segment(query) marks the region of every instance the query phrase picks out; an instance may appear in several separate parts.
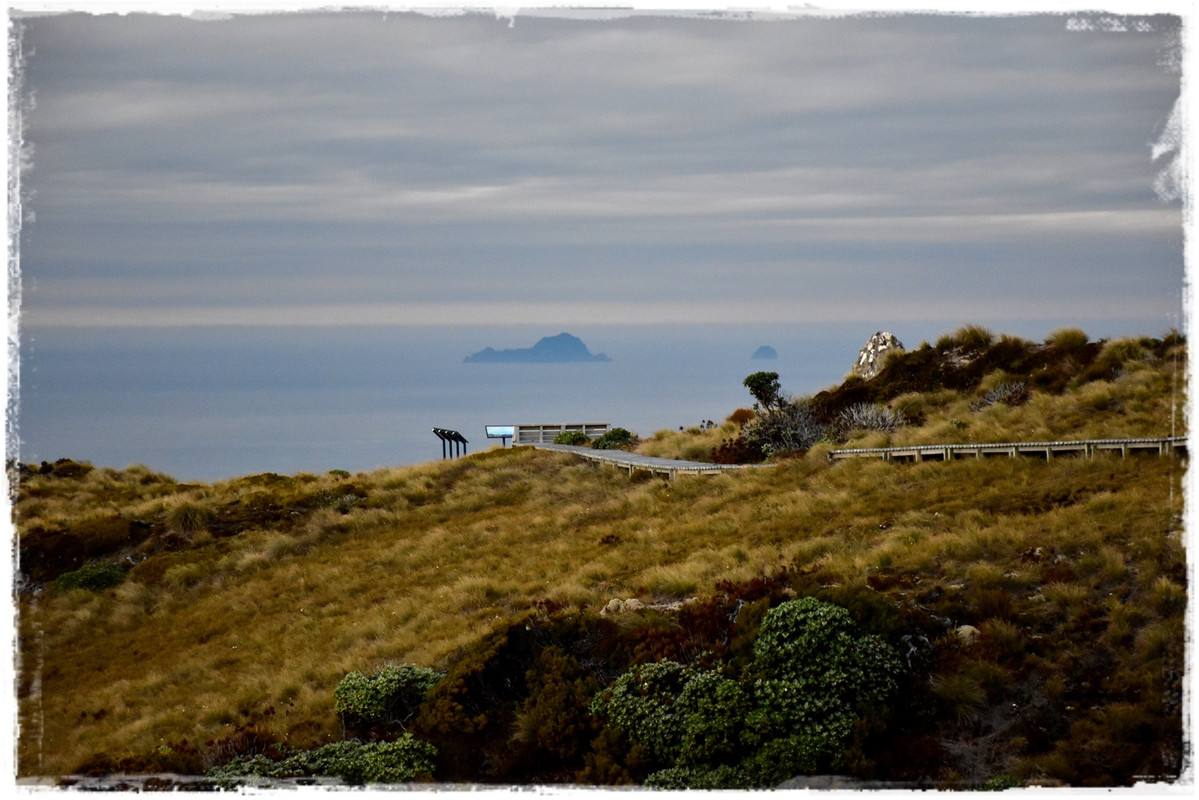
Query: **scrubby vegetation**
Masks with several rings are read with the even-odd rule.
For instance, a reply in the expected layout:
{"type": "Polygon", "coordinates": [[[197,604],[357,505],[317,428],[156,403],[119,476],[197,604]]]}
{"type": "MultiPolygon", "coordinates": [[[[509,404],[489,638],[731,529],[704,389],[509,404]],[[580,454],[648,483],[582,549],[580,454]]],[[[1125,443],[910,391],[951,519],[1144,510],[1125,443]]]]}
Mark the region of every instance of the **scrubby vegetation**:
{"type": "MultiPolygon", "coordinates": [[[[19,553],[19,774],[206,773],[214,785],[318,775],[355,783],[411,781],[626,784],[703,788],[774,785],[796,775],[834,771],[851,779],[935,788],[1000,788],[1023,785],[1114,786],[1178,778],[1185,753],[1182,718],[1187,572],[1181,529],[1183,460],[1175,456],[971,460],[903,465],[880,461],[828,461],[830,442],[997,441],[1166,434],[1184,388],[1173,367],[1186,361],[1179,336],[1091,344],[1081,332],[1061,332],[1036,346],[968,329],[891,359],[873,382],[850,381],[806,400],[832,428],[820,442],[764,468],[660,481],[531,448],[499,448],[454,460],[373,472],[251,476],[214,484],[183,484],[138,465],[119,471],[75,462],[13,466],[19,553]]],[[[665,455],[737,449],[768,410],[760,407],[693,430],[662,432],[635,445],[665,455]]]]}
{"type": "Polygon", "coordinates": [[[637,445],[637,438],[629,430],[619,427],[615,427],[598,437],[591,445],[594,449],[617,449],[624,450],[631,449],[637,445]]]}
{"type": "Polygon", "coordinates": [[[553,440],[553,444],[558,444],[576,446],[590,446],[591,440],[587,434],[579,430],[567,430],[556,435],[553,440]]]}
{"type": "Polygon", "coordinates": [[[869,380],[850,375],[842,384],[809,397],[790,397],[778,382],[778,373],[758,372],[745,378],[745,385],[756,400],[754,418],[711,447],[706,457],[684,442],[658,442],[656,451],[688,449],[697,459],[723,463],[752,463],[802,452],[822,442],[832,446],[868,446],[1073,439],[1084,429],[1109,437],[1166,435],[1172,406],[1177,405],[1173,383],[1182,365],[1182,337],[1175,332],[1161,339],[1147,337],[1093,343],[1078,329],[1061,329],[1040,344],[1009,336],[997,336],[978,326],[968,326],[912,351],[889,353],[881,373],[869,380]],[[1112,412],[1095,421],[1095,412],[1112,412]],[[1030,405],[1020,414],[1012,408],[1030,405]]]}

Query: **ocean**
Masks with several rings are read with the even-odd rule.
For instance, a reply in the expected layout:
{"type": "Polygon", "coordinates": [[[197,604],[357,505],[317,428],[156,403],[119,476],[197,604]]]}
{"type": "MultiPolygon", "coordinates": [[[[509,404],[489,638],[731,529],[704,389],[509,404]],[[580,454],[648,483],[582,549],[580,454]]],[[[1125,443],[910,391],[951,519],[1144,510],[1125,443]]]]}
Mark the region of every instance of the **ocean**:
{"type": "MultiPolygon", "coordinates": [[[[30,463],[69,458],[116,469],[139,463],[182,481],[214,481],[263,472],[319,474],[335,468],[353,472],[440,460],[444,449],[433,428],[457,429],[468,441],[467,454],[503,445],[485,438],[485,426],[545,423],[609,423],[648,438],[657,431],[722,421],[735,409],[753,404],[743,379],[757,370],[778,371],[785,392],[807,395],[839,383],[849,372],[859,349],[874,331],[858,323],[777,325],[565,326],[595,353],[607,353],[611,362],[554,364],[466,364],[463,357],[489,346],[499,349],[528,347],[563,330],[541,326],[498,327],[188,328],[53,328],[22,330],[16,422],[19,461],[30,463]],[[751,357],[762,344],[777,350],[776,360],[756,360],[751,357]]],[[[893,330],[910,348],[954,329],[933,322],[924,330],[893,330]]]]}

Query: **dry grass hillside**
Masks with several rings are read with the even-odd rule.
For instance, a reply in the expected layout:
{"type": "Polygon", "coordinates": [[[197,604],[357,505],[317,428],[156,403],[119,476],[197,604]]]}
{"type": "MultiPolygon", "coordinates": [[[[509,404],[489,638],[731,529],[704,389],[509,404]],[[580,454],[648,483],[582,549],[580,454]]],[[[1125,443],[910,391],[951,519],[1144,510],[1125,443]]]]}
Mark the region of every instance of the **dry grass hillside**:
{"type": "MultiPolygon", "coordinates": [[[[1028,784],[1112,785],[1177,777],[1183,755],[1181,691],[1187,576],[1181,526],[1185,461],[1177,457],[1006,458],[903,465],[871,460],[829,462],[827,442],[763,468],[665,481],[527,448],[497,449],[451,461],[357,474],[256,475],[213,484],[184,484],[139,465],[117,470],[68,461],[13,467],[15,523],[19,534],[19,775],[122,772],[202,772],[240,755],[285,753],[347,739],[394,740],[402,730],[437,745],[435,781],[638,783],[660,766],[624,733],[586,714],[588,699],[630,665],[664,658],[740,670],[764,609],[800,595],[835,603],[904,656],[904,671],[886,708],[864,717],[835,762],[840,773],[866,779],[958,788],[1028,784]],[[335,709],[334,690],[351,671],[371,675],[390,663],[428,666],[448,676],[401,727],[355,731],[335,709]],[[600,615],[613,599],[636,598],[646,607],[600,615]],[[555,728],[547,720],[574,720],[572,729],[555,728]]],[[[974,385],[920,391],[898,383],[888,403],[910,420],[898,430],[848,433],[852,447],[905,442],[1000,441],[1180,434],[1182,343],[1176,338],[1097,345],[1054,385],[1032,381],[1020,403],[979,401],[1012,374],[989,369],[974,385]]],[[[696,457],[741,434],[738,421],[710,430],[657,435],[640,446],[650,453],[696,457]]]]}

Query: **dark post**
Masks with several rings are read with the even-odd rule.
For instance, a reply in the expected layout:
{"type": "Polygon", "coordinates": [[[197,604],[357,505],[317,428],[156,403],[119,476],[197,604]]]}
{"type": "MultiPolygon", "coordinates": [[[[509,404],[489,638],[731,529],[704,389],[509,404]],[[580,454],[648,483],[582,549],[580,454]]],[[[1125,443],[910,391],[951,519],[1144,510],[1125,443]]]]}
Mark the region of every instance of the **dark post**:
{"type": "Polygon", "coordinates": [[[441,440],[443,449],[443,459],[447,457],[447,443],[448,445],[448,454],[455,456],[458,454],[458,444],[463,445],[462,450],[463,455],[466,451],[464,445],[468,443],[467,441],[459,432],[447,429],[433,428],[433,432],[441,440]]]}

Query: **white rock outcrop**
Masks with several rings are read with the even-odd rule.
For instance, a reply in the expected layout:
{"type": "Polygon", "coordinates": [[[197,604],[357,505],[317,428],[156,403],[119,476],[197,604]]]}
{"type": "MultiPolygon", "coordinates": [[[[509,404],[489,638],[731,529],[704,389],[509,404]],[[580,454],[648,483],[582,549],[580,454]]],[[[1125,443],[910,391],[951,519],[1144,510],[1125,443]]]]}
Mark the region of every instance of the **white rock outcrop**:
{"type": "Polygon", "coordinates": [[[876,376],[882,368],[887,354],[891,352],[901,352],[905,349],[903,345],[891,332],[879,331],[872,335],[865,345],[860,351],[852,370],[852,374],[868,380],[876,376]]]}

